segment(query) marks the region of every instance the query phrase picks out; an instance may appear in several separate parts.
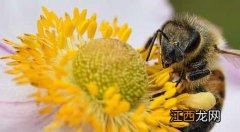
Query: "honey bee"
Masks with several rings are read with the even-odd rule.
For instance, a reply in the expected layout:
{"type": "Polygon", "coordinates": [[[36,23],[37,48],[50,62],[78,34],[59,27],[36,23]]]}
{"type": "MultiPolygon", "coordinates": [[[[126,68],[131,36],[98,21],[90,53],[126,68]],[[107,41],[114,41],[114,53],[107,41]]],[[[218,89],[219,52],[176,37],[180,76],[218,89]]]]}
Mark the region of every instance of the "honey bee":
{"type": "Polygon", "coordinates": [[[146,61],[150,58],[151,51],[156,39],[158,38],[161,51],[161,55],[163,68],[171,67],[179,74],[179,78],[177,81],[177,86],[184,79],[187,83],[186,87],[193,88],[207,82],[213,70],[218,69],[217,63],[220,54],[221,54],[228,58],[233,59],[233,57],[240,57],[240,51],[238,50],[224,48],[226,45],[225,39],[223,37],[220,30],[214,25],[205,19],[194,15],[187,14],[177,15],[163,25],[162,28],[157,30],[154,34],[147,42],[144,48],[149,50],[146,61]]]}
{"type": "MultiPolygon", "coordinates": [[[[148,61],[154,44],[157,38],[160,50],[161,60],[163,68],[172,67],[179,77],[176,82],[176,86],[181,82],[185,88],[186,92],[193,93],[210,91],[215,95],[216,99],[216,104],[213,109],[221,109],[224,97],[224,76],[217,63],[218,60],[221,54],[222,55],[229,60],[235,63],[234,58],[240,58],[240,50],[228,49],[226,43],[226,42],[219,28],[207,20],[203,18],[185,13],[178,15],[174,16],[171,20],[169,20],[163,25],[161,29],[157,29],[153,36],[149,38],[149,39],[145,45],[145,50],[149,49],[146,61],[148,61]]],[[[202,132],[209,131],[215,123],[210,122],[206,123],[202,122],[196,122],[187,127],[182,129],[182,131],[191,132],[197,131],[202,132]]]]}

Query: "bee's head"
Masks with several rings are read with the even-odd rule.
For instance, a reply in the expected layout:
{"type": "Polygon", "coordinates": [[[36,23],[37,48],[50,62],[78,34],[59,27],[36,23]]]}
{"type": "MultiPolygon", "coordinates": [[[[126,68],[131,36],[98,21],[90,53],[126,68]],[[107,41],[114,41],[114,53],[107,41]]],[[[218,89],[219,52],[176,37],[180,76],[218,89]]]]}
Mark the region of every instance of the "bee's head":
{"type": "Polygon", "coordinates": [[[173,64],[176,63],[183,61],[186,55],[192,53],[198,46],[200,42],[200,34],[194,29],[189,26],[180,24],[173,21],[170,21],[164,25],[161,31],[161,35],[160,39],[161,49],[162,62],[164,67],[168,67],[173,64]]]}

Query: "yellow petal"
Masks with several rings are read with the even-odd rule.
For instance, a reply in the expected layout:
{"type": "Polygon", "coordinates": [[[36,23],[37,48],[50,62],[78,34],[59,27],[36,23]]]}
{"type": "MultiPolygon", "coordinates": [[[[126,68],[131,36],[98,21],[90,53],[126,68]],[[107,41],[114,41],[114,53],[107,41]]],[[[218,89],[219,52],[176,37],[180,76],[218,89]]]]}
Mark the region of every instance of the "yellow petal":
{"type": "Polygon", "coordinates": [[[164,104],[164,108],[169,108],[176,105],[177,101],[177,99],[175,98],[170,98],[172,99],[168,99],[164,104]]]}
{"type": "Polygon", "coordinates": [[[95,38],[94,37],[96,32],[97,26],[97,25],[96,21],[92,21],[89,25],[88,29],[87,30],[87,34],[89,39],[95,38]]]}
{"type": "Polygon", "coordinates": [[[176,84],[177,83],[170,82],[166,82],[163,87],[164,90],[166,91],[171,88],[174,88],[176,84]]]}
{"type": "Polygon", "coordinates": [[[136,124],[136,125],[139,131],[142,132],[149,132],[148,127],[145,123],[141,122],[137,123],[136,124]]]}
{"type": "Polygon", "coordinates": [[[176,91],[176,88],[171,88],[167,90],[164,94],[165,97],[168,98],[169,98],[175,95],[176,91]]]}
{"type": "Polygon", "coordinates": [[[156,82],[155,80],[156,85],[160,87],[164,85],[169,79],[170,77],[169,73],[164,73],[166,74],[163,74],[157,78],[156,82]]]}
{"type": "Polygon", "coordinates": [[[163,128],[160,128],[155,131],[156,132],[168,132],[167,129],[163,128]]]}
{"type": "Polygon", "coordinates": [[[79,27],[78,25],[78,29],[77,27],[79,35],[82,36],[83,34],[87,29],[89,24],[89,20],[85,20],[79,27]]]}
{"type": "Polygon", "coordinates": [[[154,101],[152,101],[150,105],[150,109],[154,109],[158,107],[165,101],[165,97],[164,96],[160,96],[156,98],[155,97],[154,101]]]}
{"type": "Polygon", "coordinates": [[[125,42],[126,42],[131,34],[132,30],[133,29],[129,28],[125,31],[124,31],[120,38],[120,40],[124,41],[125,42]]]}
{"type": "Polygon", "coordinates": [[[148,115],[145,119],[145,122],[150,125],[156,127],[159,125],[159,122],[153,117],[149,115],[149,117],[148,115]]]}

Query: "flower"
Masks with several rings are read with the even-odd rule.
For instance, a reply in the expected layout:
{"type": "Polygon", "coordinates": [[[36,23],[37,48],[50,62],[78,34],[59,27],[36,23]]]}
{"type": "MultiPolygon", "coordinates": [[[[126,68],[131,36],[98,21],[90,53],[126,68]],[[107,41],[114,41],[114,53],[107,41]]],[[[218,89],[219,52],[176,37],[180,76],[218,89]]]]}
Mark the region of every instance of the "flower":
{"type": "MultiPolygon", "coordinates": [[[[132,29],[126,23],[119,27],[116,17],[111,24],[105,20],[98,26],[96,13],[87,18],[87,10],[80,11],[75,7],[72,18],[67,12],[64,17],[58,17],[54,12],[50,11],[43,7],[44,14],[40,16],[36,26],[38,30],[36,34],[25,34],[19,38],[21,43],[16,43],[9,40],[3,40],[8,44],[15,49],[15,53],[2,57],[2,59],[10,59],[11,61],[7,63],[11,68],[5,72],[15,75],[14,81],[19,85],[30,84],[35,87],[35,92],[31,95],[34,99],[36,103],[42,109],[38,112],[42,114],[52,114],[53,118],[50,124],[46,125],[44,131],[50,131],[66,127],[75,131],[81,131],[87,128],[96,131],[180,131],[176,128],[186,127],[190,124],[186,122],[170,122],[170,110],[175,109],[203,108],[207,109],[211,108],[214,104],[215,99],[212,94],[208,93],[194,94],[182,93],[183,87],[180,85],[176,88],[173,82],[173,69],[169,68],[163,69],[159,61],[153,64],[146,65],[143,58],[147,52],[143,49],[138,52],[126,43],[132,31],[132,29]],[[207,97],[200,101],[193,103],[198,97],[207,97]],[[206,100],[210,100],[210,104],[205,104],[206,100]]],[[[160,60],[158,52],[159,48],[155,46],[150,58],[160,60]]]]}

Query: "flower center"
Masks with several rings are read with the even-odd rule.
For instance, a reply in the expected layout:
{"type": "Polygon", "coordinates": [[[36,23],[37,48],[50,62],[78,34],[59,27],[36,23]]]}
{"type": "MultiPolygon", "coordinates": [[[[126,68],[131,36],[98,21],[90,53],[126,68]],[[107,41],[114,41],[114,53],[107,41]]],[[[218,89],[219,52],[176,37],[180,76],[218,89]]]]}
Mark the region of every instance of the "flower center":
{"type": "Polygon", "coordinates": [[[80,47],[76,57],[73,62],[73,74],[76,84],[81,88],[86,90],[86,86],[89,82],[93,82],[97,85],[98,89],[98,93],[96,97],[101,100],[103,99],[103,95],[107,88],[113,86],[117,87],[122,97],[131,103],[131,106],[136,105],[144,94],[147,87],[147,74],[144,62],[140,56],[137,51],[136,51],[131,47],[127,44],[117,40],[111,39],[95,39],[97,40],[92,40],[86,44],[80,47]]]}

